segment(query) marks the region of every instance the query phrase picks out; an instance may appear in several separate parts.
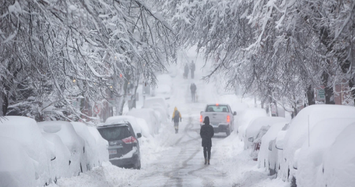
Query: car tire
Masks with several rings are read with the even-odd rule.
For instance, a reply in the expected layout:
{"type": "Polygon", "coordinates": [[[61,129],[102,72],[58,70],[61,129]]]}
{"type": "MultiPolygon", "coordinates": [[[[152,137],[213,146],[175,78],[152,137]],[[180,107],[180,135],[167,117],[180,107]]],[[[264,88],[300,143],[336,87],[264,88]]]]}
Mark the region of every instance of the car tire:
{"type": "Polygon", "coordinates": [[[139,159],[135,164],[133,168],[135,169],[139,169],[137,170],[141,169],[141,163],[139,159]]]}

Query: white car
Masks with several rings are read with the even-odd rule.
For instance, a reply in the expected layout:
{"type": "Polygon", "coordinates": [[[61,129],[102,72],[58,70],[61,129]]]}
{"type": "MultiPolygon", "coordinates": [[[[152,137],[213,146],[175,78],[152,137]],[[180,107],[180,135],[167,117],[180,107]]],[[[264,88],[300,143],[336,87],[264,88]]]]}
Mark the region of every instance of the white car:
{"type": "Polygon", "coordinates": [[[260,139],[272,125],[277,123],[282,122],[285,124],[289,122],[289,121],[282,117],[261,117],[254,119],[245,130],[244,143],[244,149],[248,149],[256,147],[254,145],[256,141],[258,134],[260,139]],[[265,132],[262,134],[259,133],[260,131],[264,126],[265,132]]]}
{"type": "Polygon", "coordinates": [[[53,155],[51,160],[50,169],[51,178],[52,178],[54,182],[58,179],[64,177],[71,177],[71,176],[68,172],[70,168],[71,156],[71,154],[67,147],[66,147],[61,139],[57,134],[45,132],[43,130],[42,135],[47,143],[47,147],[53,155]]]}
{"type": "Polygon", "coordinates": [[[36,186],[42,186],[48,184],[52,181],[49,170],[50,166],[51,158],[49,154],[50,150],[47,149],[46,142],[41,133],[41,130],[39,129],[35,120],[27,117],[17,116],[7,116],[0,119],[0,137],[7,138],[14,140],[13,142],[18,142],[31,160],[30,162],[26,162],[24,167],[27,168],[35,167],[35,173],[34,177],[36,181],[36,186]]]}
{"type": "Polygon", "coordinates": [[[338,105],[311,105],[301,110],[297,115],[291,122],[288,129],[284,135],[283,133],[283,140],[281,137],[277,137],[276,146],[277,147],[282,150],[282,158],[279,158],[280,165],[279,176],[284,180],[295,182],[295,165],[295,160],[298,156],[299,150],[305,142],[309,140],[309,134],[312,130],[316,124],[321,125],[320,121],[335,118],[355,118],[355,107],[338,105]]]}
{"type": "Polygon", "coordinates": [[[99,164],[100,166],[105,162],[109,162],[109,155],[107,149],[108,145],[109,145],[107,140],[104,139],[99,132],[96,127],[88,126],[88,129],[91,134],[94,138],[96,143],[95,147],[93,148],[95,151],[97,155],[99,164]]]}
{"type": "Polygon", "coordinates": [[[326,150],[324,157],[324,163],[323,167],[321,171],[324,173],[323,182],[325,183],[324,186],[333,187],[350,187],[354,186],[355,182],[355,177],[354,179],[355,171],[355,166],[354,162],[355,158],[355,151],[353,147],[354,146],[355,138],[354,134],[355,132],[355,123],[352,123],[345,128],[337,137],[331,146],[326,150]]]}
{"type": "Polygon", "coordinates": [[[264,109],[256,108],[247,108],[239,113],[236,122],[236,129],[238,133],[238,135],[241,141],[243,141],[245,136],[245,131],[249,125],[250,125],[253,120],[259,117],[266,117],[267,115],[266,111],[264,109]]]}
{"type": "Polygon", "coordinates": [[[279,165],[278,161],[279,151],[275,146],[275,144],[276,138],[278,133],[283,130],[287,130],[288,126],[289,125],[282,122],[278,122],[280,123],[273,124],[264,135],[261,140],[260,150],[258,156],[258,167],[263,168],[264,168],[268,171],[269,175],[273,175],[277,173],[278,171],[279,165]]]}
{"type": "Polygon", "coordinates": [[[160,116],[161,122],[163,123],[167,122],[170,118],[168,112],[168,106],[163,98],[159,97],[152,97],[154,98],[149,98],[145,99],[144,103],[143,108],[151,108],[158,112],[160,116]]]}
{"type": "Polygon", "coordinates": [[[15,187],[32,186],[37,186],[35,178],[36,173],[35,168],[33,164],[33,160],[29,157],[22,145],[22,144],[15,140],[7,137],[0,136],[0,185],[3,186],[15,187]]]}
{"type": "Polygon", "coordinates": [[[71,176],[75,176],[80,174],[80,172],[84,172],[87,164],[86,153],[85,141],[78,135],[73,126],[70,122],[62,121],[46,121],[44,122],[38,122],[38,126],[45,132],[50,133],[54,133],[59,136],[64,144],[67,148],[71,154],[68,175],[71,176]]]}
{"type": "Polygon", "coordinates": [[[77,134],[84,140],[85,144],[86,168],[85,166],[86,171],[87,170],[90,170],[95,167],[100,166],[99,163],[101,163],[99,156],[96,149],[97,145],[96,141],[94,137],[90,131],[88,126],[85,124],[81,122],[71,122],[77,134]]]}
{"type": "MultiPolygon", "coordinates": [[[[355,123],[355,118],[351,119],[334,118],[332,119],[328,119],[321,121],[317,124],[314,127],[310,132],[309,141],[305,141],[302,146],[299,150],[297,159],[294,163],[294,168],[297,169],[295,175],[296,181],[298,186],[310,187],[317,186],[330,186],[325,183],[328,179],[337,173],[327,176],[323,175],[325,170],[330,173],[334,171],[334,167],[328,165],[333,163],[342,162],[335,158],[331,163],[325,162],[325,154],[328,149],[336,142],[343,130],[347,128],[355,123]]],[[[333,155],[338,156],[342,151],[345,155],[346,153],[352,147],[352,142],[344,142],[339,151],[332,153],[333,155]]],[[[337,163],[335,166],[336,167],[340,166],[337,163]]],[[[346,186],[344,185],[335,185],[338,186],[346,186]]],[[[346,161],[343,158],[342,161],[346,161]]],[[[350,165],[349,163],[346,164],[350,165]]]]}

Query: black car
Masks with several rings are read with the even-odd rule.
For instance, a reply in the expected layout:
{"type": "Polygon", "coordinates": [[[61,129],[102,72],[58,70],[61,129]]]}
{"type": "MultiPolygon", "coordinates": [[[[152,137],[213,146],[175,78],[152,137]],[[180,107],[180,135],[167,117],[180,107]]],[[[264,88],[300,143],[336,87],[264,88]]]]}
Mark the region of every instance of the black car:
{"type": "Polygon", "coordinates": [[[109,154],[109,159],[112,164],[119,167],[128,168],[141,169],[139,141],[136,139],[141,137],[141,133],[135,134],[134,130],[129,122],[119,122],[121,123],[99,126],[98,130],[103,138],[107,140],[109,144],[108,148],[109,154]]]}

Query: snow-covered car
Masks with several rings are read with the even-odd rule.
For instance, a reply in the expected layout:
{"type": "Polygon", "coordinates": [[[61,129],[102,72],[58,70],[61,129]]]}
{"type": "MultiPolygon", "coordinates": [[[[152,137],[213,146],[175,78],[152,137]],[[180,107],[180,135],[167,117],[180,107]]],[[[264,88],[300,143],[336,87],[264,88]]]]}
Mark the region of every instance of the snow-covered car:
{"type": "Polygon", "coordinates": [[[301,110],[298,114],[290,123],[289,128],[283,136],[283,139],[279,137],[278,138],[276,143],[278,148],[282,150],[282,158],[279,158],[280,166],[279,175],[283,180],[294,181],[295,169],[295,159],[298,156],[299,150],[302,146],[304,142],[309,140],[309,134],[313,128],[316,124],[321,125],[323,124],[318,122],[328,119],[336,118],[340,119],[349,118],[355,118],[355,107],[338,105],[311,105],[301,110]]]}
{"type": "Polygon", "coordinates": [[[275,146],[276,137],[281,130],[287,130],[288,126],[288,125],[283,122],[279,122],[272,125],[262,137],[261,140],[260,150],[258,154],[258,167],[266,168],[267,172],[268,171],[269,175],[273,175],[277,173],[279,165],[278,161],[278,157],[280,153],[280,152],[275,146]]]}
{"type": "Polygon", "coordinates": [[[221,132],[225,132],[228,137],[230,134],[234,129],[234,116],[236,116],[237,115],[235,111],[233,112],[228,104],[207,104],[204,111],[201,111],[200,116],[200,125],[203,125],[203,119],[207,116],[209,117],[211,126],[214,128],[214,132],[217,133],[221,132]]]}
{"type": "Polygon", "coordinates": [[[35,175],[34,175],[36,182],[36,186],[42,186],[51,182],[52,182],[49,169],[50,167],[51,158],[48,154],[50,151],[47,149],[45,141],[46,141],[43,137],[40,129],[39,129],[35,120],[27,117],[17,116],[7,116],[0,119],[0,137],[9,138],[20,144],[30,159],[32,161],[24,163],[24,168],[30,168],[34,167],[35,171],[35,175]]]}
{"type": "Polygon", "coordinates": [[[161,122],[164,123],[168,121],[170,117],[169,116],[168,111],[168,107],[164,99],[160,97],[152,97],[154,98],[149,98],[145,99],[144,103],[143,108],[151,108],[158,112],[160,116],[159,119],[161,119],[161,122]]]}
{"type": "Polygon", "coordinates": [[[355,149],[353,149],[355,140],[355,123],[352,123],[345,128],[337,137],[330,147],[325,153],[324,163],[322,168],[319,169],[325,174],[321,182],[325,182],[323,186],[332,187],[350,187],[354,186],[355,182],[355,177],[354,179],[355,171],[355,166],[354,162],[355,158],[355,149]]]}
{"type": "Polygon", "coordinates": [[[245,110],[240,112],[238,115],[236,123],[235,123],[238,134],[240,139],[244,141],[245,131],[250,124],[253,120],[259,117],[266,117],[267,115],[265,110],[264,109],[256,108],[248,108],[245,110]]]}
{"type": "Polygon", "coordinates": [[[140,151],[139,142],[137,139],[141,137],[141,133],[135,133],[134,130],[129,122],[121,122],[113,124],[106,124],[97,127],[98,130],[103,138],[107,140],[109,144],[108,148],[109,156],[109,161],[114,165],[119,167],[139,169],[141,168],[140,151]]]}
{"type": "Polygon", "coordinates": [[[260,127],[259,131],[256,136],[253,136],[253,129],[256,130],[258,126],[259,125],[255,125],[255,126],[252,124],[249,126],[247,130],[252,130],[246,135],[250,138],[245,139],[250,143],[251,143],[251,148],[252,150],[250,155],[255,162],[256,160],[257,162],[260,149],[261,143],[262,138],[272,126],[279,123],[286,124],[289,122],[289,121],[284,118],[278,117],[266,117],[264,120],[258,121],[265,124],[264,125],[260,127]],[[276,119],[266,119],[268,118],[278,118],[276,119]],[[255,127],[250,127],[253,126],[255,127]]]}
{"type": "Polygon", "coordinates": [[[143,136],[144,134],[142,128],[138,122],[137,123],[137,118],[133,116],[123,115],[119,116],[112,116],[106,119],[105,124],[115,124],[125,122],[129,122],[136,133],[142,133],[143,136]]]}
{"type": "MultiPolygon", "coordinates": [[[[325,183],[330,176],[324,177],[324,169],[331,170],[335,168],[325,168],[324,161],[325,156],[325,152],[331,147],[338,137],[341,132],[350,125],[355,125],[355,118],[344,119],[338,118],[334,118],[321,121],[317,124],[314,127],[310,132],[309,141],[305,141],[302,146],[298,152],[298,156],[294,163],[294,168],[297,169],[295,175],[297,186],[307,187],[320,186],[330,186],[325,183]]],[[[344,145],[348,144],[349,147],[345,146],[341,146],[345,150],[339,150],[336,154],[342,151],[345,152],[352,146],[350,142],[344,142],[344,145]]],[[[336,185],[339,186],[344,186],[342,185],[336,185]]]]}
{"type": "Polygon", "coordinates": [[[284,118],[280,117],[260,117],[253,120],[246,129],[245,131],[244,142],[244,149],[255,148],[259,147],[260,145],[261,139],[262,137],[273,124],[280,122],[288,123],[288,120],[284,118]]]}
{"type": "Polygon", "coordinates": [[[85,124],[81,122],[71,122],[77,134],[84,140],[85,144],[85,154],[87,162],[85,169],[88,170],[90,170],[95,167],[99,166],[100,161],[99,160],[98,151],[100,150],[96,150],[97,145],[96,141],[94,137],[91,133],[89,129],[88,125],[85,124]]]}
{"type": "Polygon", "coordinates": [[[54,182],[58,179],[64,177],[71,177],[68,172],[70,167],[70,162],[71,154],[67,147],[66,147],[61,139],[57,134],[45,132],[43,130],[42,135],[47,143],[47,147],[51,152],[54,156],[51,160],[52,160],[50,166],[50,173],[51,177],[54,181],[54,182]]]}
{"type": "Polygon", "coordinates": [[[147,108],[151,106],[159,105],[161,106],[166,110],[168,110],[168,104],[165,102],[164,98],[160,97],[153,97],[145,99],[143,106],[143,107],[147,108]]]}
{"type": "Polygon", "coordinates": [[[13,187],[33,186],[37,186],[35,178],[36,173],[35,168],[33,164],[33,160],[29,157],[24,148],[22,144],[15,140],[7,137],[0,136],[0,186],[13,187]]]}
{"type": "Polygon", "coordinates": [[[90,126],[88,126],[88,129],[91,134],[94,138],[96,143],[95,147],[93,148],[99,159],[98,160],[99,163],[98,164],[100,167],[104,162],[108,162],[109,161],[109,157],[107,149],[108,145],[108,141],[103,138],[99,132],[96,127],[90,126]]]}
{"type": "Polygon", "coordinates": [[[135,108],[131,110],[130,110],[126,115],[135,117],[144,119],[148,125],[149,129],[149,134],[156,134],[159,132],[160,126],[161,125],[158,118],[159,117],[154,110],[155,109],[147,108],[141,108],[139,109],[135,108]]]}
{"type": "Polygon", "coordinates": [[[46,121],[44,122],[38,122],[38,126],[45,132],[50,133],[54,133],[60,137],[62,141],[69,151],[71,156],[70,159],[68,174],[70,176],[75,176],[80,174],[80,172],[84,172],[85,171],[85,167],[87,163],[85,141],[78,135],[73,126],[70,122],[62,121],[46,121]]]}

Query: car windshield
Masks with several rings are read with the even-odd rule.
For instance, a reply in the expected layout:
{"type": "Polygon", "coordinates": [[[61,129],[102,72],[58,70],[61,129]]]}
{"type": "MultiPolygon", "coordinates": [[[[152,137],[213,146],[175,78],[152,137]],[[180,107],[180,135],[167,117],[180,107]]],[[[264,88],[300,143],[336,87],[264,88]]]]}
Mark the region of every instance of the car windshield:
{"type": "Polygon", "coordinates": [[[228,106],[226,105],[210,105],[206,108],[206,112],[229,112],[228,106]]]}
{"type": "Polygon", "coordinates": [[[121,140],[130,136],[131,136],[131,133],[129,131],[127,126],[122,126],[118,127],[110,127],[98,129],[102,137],[108,141],[119,140],[121,140]]]}

